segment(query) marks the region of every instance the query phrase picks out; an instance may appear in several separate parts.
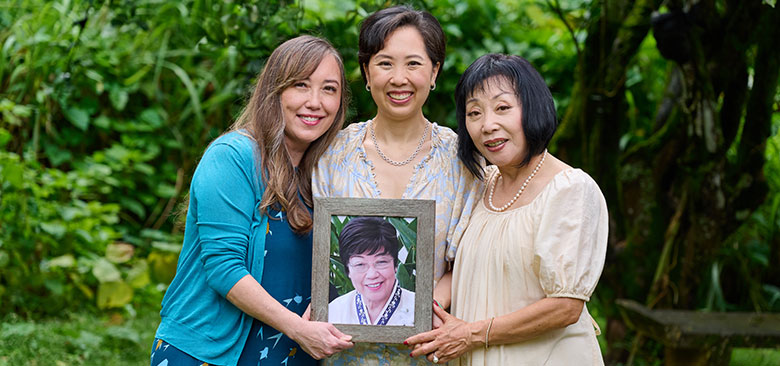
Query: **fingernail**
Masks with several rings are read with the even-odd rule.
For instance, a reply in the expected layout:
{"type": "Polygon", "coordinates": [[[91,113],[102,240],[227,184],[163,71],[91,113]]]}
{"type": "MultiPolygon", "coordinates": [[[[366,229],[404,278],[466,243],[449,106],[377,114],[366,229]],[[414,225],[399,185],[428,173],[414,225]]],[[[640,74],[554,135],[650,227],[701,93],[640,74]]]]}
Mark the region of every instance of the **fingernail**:
{"type": "Polygon", "coordinates": [[[408,346],[408,342],[406,341],[404,341],[403,344],[408,346]]]}
{"type": "Polygon", "coordinates": [[[413,357],[411,352],[409,355],[411,357],[413,357]]]}

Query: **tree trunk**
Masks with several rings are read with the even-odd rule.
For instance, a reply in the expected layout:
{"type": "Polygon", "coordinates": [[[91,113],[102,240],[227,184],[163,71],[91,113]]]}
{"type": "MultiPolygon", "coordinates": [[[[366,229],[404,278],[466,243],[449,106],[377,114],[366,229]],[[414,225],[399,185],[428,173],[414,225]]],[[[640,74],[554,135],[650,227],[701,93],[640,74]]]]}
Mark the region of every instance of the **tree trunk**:
{"type": "MultiPolygon", "coordinates": [[[[558,157],[573,166],[581,167],[598,181],[611,210],[610,221],[610,249],[601,285],[615,292],[603,297],[603,303],[610,304],[615,297],[632,297],[622,291],[633,287],[625,287],[620,280],[629,263],[635,261],[620,259],[629,253],[621,250],[625,235],[625,225],[617,209],[621,200],[618,179],[619,140],[626,127],[623,123],[626,110],[624,81],[627,67],[650,29],[650,14],[660,5],[660,1],[645,0],[641,1],[599,1],[590,12],[600,15],[591,21],[584,47],[578,62],[571,99],[551,147],[558,157]]],[[[622,337],[624,327],[615,308],[607,307],[606,311],[610,323],[606,335],[610,345],[616,344],[622,337]]]]}
{"type": "MultiPolygon", "coordinates": [[[[624,83],[627,69],[640,44],[648,34],[651,13],[660,6],[660,1],[645,1],[601,2],[593,12],[598,18],[591,23],[583,52],[579,60],[571,100],[553,145],[553,151],[569,164],[581,167],[595,178],[602,189],[610,207],[610,246],[601,286],[613,291],[597,292],[609,320],[608,341],[613,336],[611,330],[623,328],[613,305],[614,298],[625,297],[645,302],[650,307],[693,309],[703,307],[704,294],[709,290],[712,269],[718,269],[717,258],[724,242],[766,198],[767,187],[763,174],[765,144],[770,135],[772,106],[777,89],[780,49],[775,43],[780,37],[780,11],[756,1],[726,1],[723,9],[717,8],[714,0],[669,2],[689,11],[686,42],[691,57],[670,67],[665,99],[658,107],[655,130],[650,137],[621,149],[618,141],[628,131],[624,83]],[[748,83],[750,67],[755,71],[751,87],[748,83]]],[[[614,360],[624,358],[616,348],[606,358],[614,360]]]]}

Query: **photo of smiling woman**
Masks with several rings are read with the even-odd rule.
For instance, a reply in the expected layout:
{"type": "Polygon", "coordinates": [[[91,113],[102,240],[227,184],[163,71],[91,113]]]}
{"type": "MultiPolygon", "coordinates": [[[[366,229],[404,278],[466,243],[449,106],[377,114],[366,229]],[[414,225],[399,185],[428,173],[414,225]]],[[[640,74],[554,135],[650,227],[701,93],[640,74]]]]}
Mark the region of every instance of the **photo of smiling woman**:
{"type": "Polygon", "coordinates": [[[328,309],[328,322],[336,324],[414,326],[414,307],[415,293],[402,287],[398,277],[399,268],[402,262],[399,258],[399,251],[405,260],[409,251],[401,244],[397,230],[390,222],[381,217],[361,216],[349,220],[338,235],[338,256],[354,290],[345,293],[330,302],[328,309]]]}

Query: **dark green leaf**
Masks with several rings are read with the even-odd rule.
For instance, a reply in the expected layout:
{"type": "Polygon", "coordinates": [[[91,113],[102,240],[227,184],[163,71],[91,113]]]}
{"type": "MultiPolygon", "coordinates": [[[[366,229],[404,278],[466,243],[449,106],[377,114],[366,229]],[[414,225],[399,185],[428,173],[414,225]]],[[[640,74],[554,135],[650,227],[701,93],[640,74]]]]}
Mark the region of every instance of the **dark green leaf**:
{"type": "Polygon", "coordinates": [[[58,222],[45,222],[40,224],[41,229],[47,233],[57,238],[61,238],[66,234],[67,229],[62,223],[58,222]]]}
{"type": "Polygon", "coordinates": [[[109,89],[109,98],[113,106],[119,111],[124,110],[129,98],[127,91],[118,86],[115,86],[109,89]]]}
{"type": "Polygon", "coordinates": [[[399,238],[402,244],[410,253],[416,245],[417,237],[416,229],[417,231],[416,225],[417,221],[415,217],[411,222],[407,222],[405,218],[389,217],[388,220],[395,227],[399,234],[399,238]]]}
{"type": "Polygon", "coordinates": [[[410,291],[415,292],[415,277],[411,274],[412,272],[404,265],[400,265],[397,274],[397,278],[401,287],[410,291]]]}
{"type": "Polygon", "coordinates": [[[127,197],[121,197],[119,200],[123,208],[127,209],[135,214],[140,217],[144,217],[146,212],[144,206],[139,202],[131,198],[127,197]]]}
{"type": "Polygon", "coordinates": [[[17,189],[23,187],[23,167],[20,165],[21,163],[10,161],[6,161],[1,163],[0,164],[0,174],[2,174],[2,180],[8,182],[12,186],[17,189]]]}
{"type": "Polygon", "coordinates": [[[86,131],[89,125],[89,117],[88,113],[84,110],[76,107],[73,107],[62,110],[65,116],[71,123],[82,131],[86,131]]]}

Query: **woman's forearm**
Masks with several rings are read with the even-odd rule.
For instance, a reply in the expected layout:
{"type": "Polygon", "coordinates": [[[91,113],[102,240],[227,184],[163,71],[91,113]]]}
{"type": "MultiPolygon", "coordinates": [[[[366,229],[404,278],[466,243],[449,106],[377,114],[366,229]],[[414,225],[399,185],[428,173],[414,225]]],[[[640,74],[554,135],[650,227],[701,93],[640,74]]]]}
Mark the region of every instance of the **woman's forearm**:
{"type": "Polygon", "coordinates": [[[228,300],[244,312],[266,324],[267,324],[280,331],[289,337],[295,340],[295,332],[298,327],[303,321],[300,316],[289,310],[283,306],[270,295],[251,275],[247,275],[239,280],[230,290],[226,296],[228,300]]]}
{"type": "Polygon", "coordinates": [[[453,272],[449,271],[442,276],[436,284],[433,295],[433,299],[445,309],[449,308],[451,304],[451,295],[452,273],[453,272]]]}
{"type": "Polygon", "coordinates": [[[352,347],[351,337],[342,333],[331,324],[323,322],[316,322],[305,320],[282,305],[271,296],[251,275],[247,275],[238,281],[227,294],[227,299],[244,312],[280,331],[297,343],[307,353],[317,360],[329,356],[344,349],[352,347]]]}
{"type": "MultiPolygon", "coordinates": [[[[535,338],[551,330],[560,329],[577,322],[581,314],[584,304],[583,300],[571,298],[545,298],[514,312],[494,318],[487,340],[489,345],[508,344],[521,342],[535,338]]],[[[485,336],[489,322],[489,318],[487,322],[481,321],[468,324],[483,337],[479,342],[484,346],[485,336]]]]}
{"type": "Polygon", "coordinates": [[[468,323],[454,317],[434,305],[433,310],[436,315],[442,319],[444,323],[436,329],[410,337],[403,343],[414,348],[409,356],[416,357],[426,355],[429,361],[433,361],[434,354],[437,359],[446,362],[474,349],[480,347],[485,347],[485,342],[492,345],[517,343],[535,338],[548,331],[565,327],[576,322],[583,310],[583,300],[569,298],[546,298],[511,313],[491,319],[485,319],[468,323]]]}

